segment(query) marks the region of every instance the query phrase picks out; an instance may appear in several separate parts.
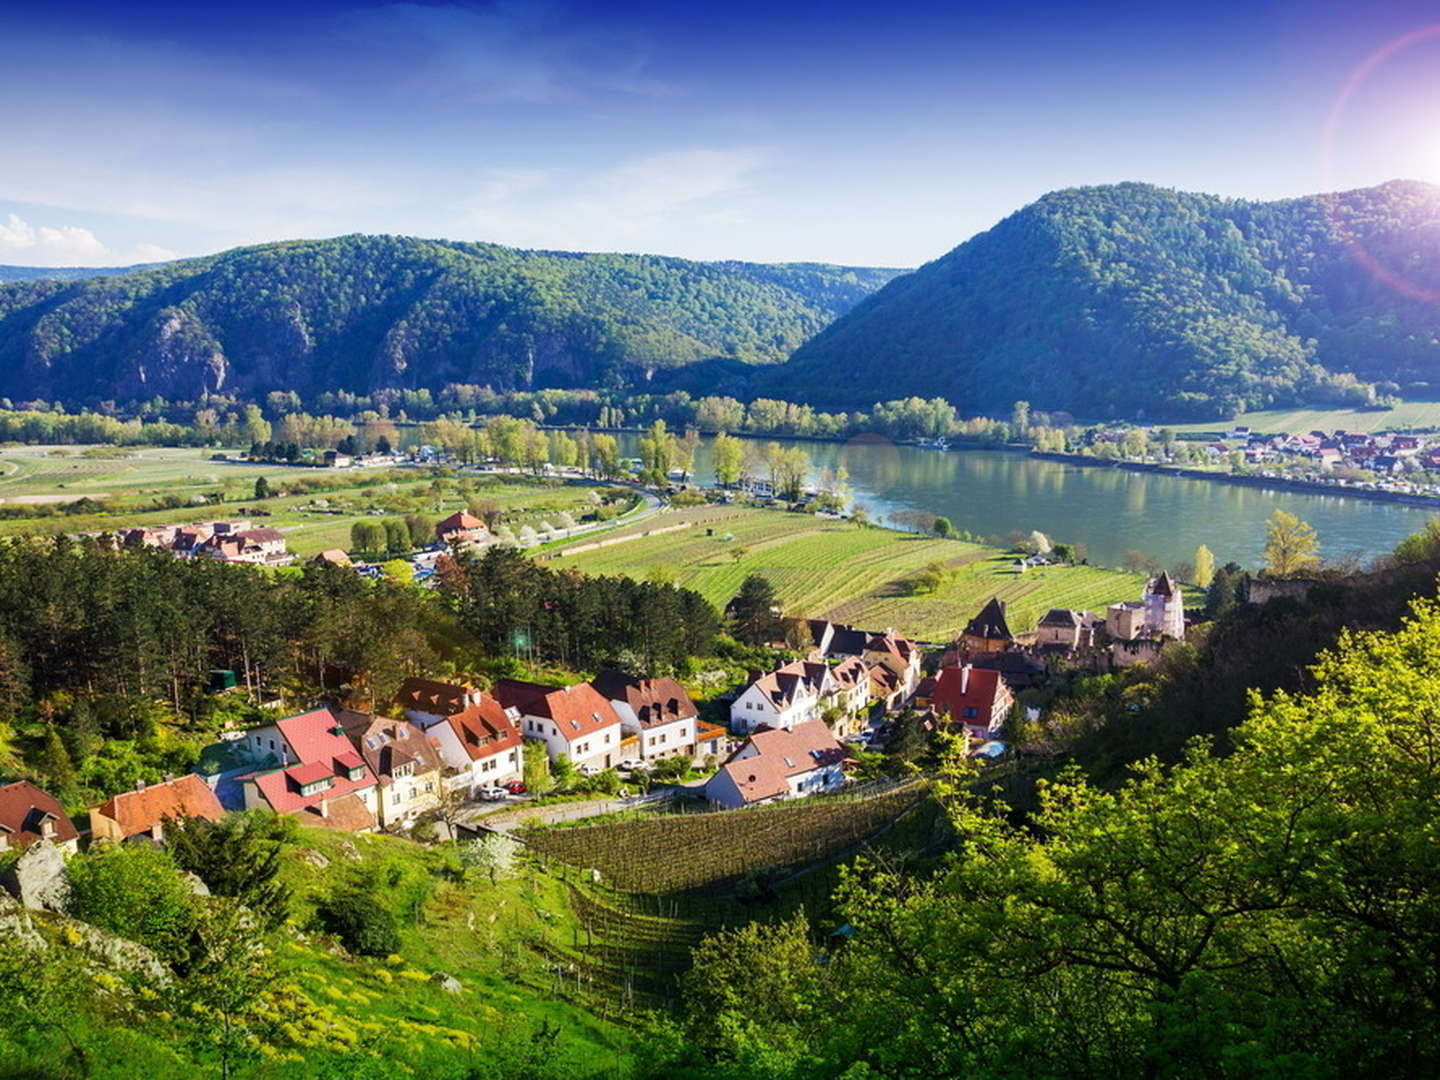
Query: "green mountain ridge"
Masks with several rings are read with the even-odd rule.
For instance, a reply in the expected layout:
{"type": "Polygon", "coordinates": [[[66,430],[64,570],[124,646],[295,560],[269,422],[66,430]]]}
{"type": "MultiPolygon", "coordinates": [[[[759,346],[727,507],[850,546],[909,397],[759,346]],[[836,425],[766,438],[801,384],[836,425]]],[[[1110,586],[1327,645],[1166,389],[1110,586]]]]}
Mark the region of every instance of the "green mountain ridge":
{"type": "Polygon", "coordinates": [[[252,396],[289,389],[307,397],[328,390],[438,389],[451,382],[510,389],[636,385],[661,370],[722,357],[752,365],[780,363],[801,343],[899,271],[809,264],[704,263],[660,256],[527,251],[492,245],[389,236],[349,236],[261,245],[122,274],[69,281],[44,279],[0,285],[0,393],[15,399],[58,399],[71,404],[159,396],[183,400],[218,390],[252,396]]]}
{"type": "Polygon", "coordinates": [[[1440,304],[1385,283],[1356,256],[1357,248],[1419,293],[1440,294],[1440,188],[1419,182],[1394,181],[1374,188],[1266,203],[1190,194],[1139,183],[1062,190],[1045,196],[912,273],[900,276],[811,339],[785,364],[756,375],[753,391],[828,408],[854,408],[908,395],[945,396],[964,413],[1006,411],[1015,400],[1083,415],[1205,419],[1250,409],[1297,404],[1366,404],[1389,392],[1429,398],[1440,386],[1440,304]]]}

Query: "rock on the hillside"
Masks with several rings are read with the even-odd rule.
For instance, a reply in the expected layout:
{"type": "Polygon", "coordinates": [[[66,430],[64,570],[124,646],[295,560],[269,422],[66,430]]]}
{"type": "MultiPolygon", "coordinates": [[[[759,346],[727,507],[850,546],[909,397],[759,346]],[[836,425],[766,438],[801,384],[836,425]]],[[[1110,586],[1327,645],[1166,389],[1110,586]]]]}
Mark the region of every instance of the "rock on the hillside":
{"type": "Polygon", "coordinates": [[[7,894],[0,892],[0,939],[12,942],[29,951],[39,951],[46,947],[45,940],[35,927],[32,919],[23,907],[7,894]]]}
{"type": "Polygon", "coordinates": [[[0,884],[26,907],[35,910],[63,911],[69,899],[70,891],[63,853],[48,840],[42,839],[29,846],[0,878],[0,884]]]}
{"type": "Polygon", "coordinates": [[[153,986],[169,986],[173,981],[173,973],[149,948],[77,920],[67,920],[66,925],[74,930],[78,937],[80,946],[92,961],[109,970],[138,976],[153,986]]]}
{"type": "Polygon", "coordinates": [[[204,881],[196,874],[192,872],[185,872],[180,875],[193,896],[207,897],[211,895],[211,891],[204,881]]]}
{"type": "Polygon", "coordinates": [[[353,861],[360,861],[362,857],[353,842],[345,841],[340,846],[340,850],[345,857],[353,861]]]}
{"type": "Polygon", "coordinates": [[[330,865],[330,861],[325,855],[318,851],[313,849],[302,849],[297,853],[299,858],[304,862],[314,867],[321,869],[325,869],[330,865]]]}
{"type": "Polygon", "coordinates": [[[435,972],[431,977],[431,981],[446,993],[457,994],[461,992],[463,987],[459,980],[445,972],[435,972]]]}

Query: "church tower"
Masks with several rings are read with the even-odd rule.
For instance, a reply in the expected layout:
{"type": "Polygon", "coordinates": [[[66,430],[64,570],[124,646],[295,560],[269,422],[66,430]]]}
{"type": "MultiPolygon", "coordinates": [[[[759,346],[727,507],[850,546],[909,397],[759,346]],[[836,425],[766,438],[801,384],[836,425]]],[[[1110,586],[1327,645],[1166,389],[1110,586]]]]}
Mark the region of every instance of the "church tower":
{"type": "Polygon", "coordinates": [[[1144,600],[1146,608],[1145,626],[1147,630],[1177,640],[1183,640],[1185,634],[1183,593],[1179,585],[1168,572],[1163,572],[1147,584],[1144,600]]]}

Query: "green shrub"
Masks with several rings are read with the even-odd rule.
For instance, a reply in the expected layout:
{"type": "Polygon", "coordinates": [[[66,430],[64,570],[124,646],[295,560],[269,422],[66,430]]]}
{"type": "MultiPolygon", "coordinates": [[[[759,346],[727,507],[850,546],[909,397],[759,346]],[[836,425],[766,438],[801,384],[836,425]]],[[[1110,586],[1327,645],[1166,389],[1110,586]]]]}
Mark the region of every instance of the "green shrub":
{"type": "Polygon", "coordinates": [[[67,870],[72,892],[67,910],[73,917],[144,945],[171,962],[184,958],[195,924],[194,893],[166,852],[149,846],[116,845],[98,848],[71,860],[67,870]]]}
{"type": "Polygon", "coordinates": [[[393,914],[372,897],[353,889],[341,889],[322,900],[317,907],[316,916],[322,927],[328,932],[336,935],[350,952],[360,955],[382,957],[398,952],[401,944],[393,914]]]}

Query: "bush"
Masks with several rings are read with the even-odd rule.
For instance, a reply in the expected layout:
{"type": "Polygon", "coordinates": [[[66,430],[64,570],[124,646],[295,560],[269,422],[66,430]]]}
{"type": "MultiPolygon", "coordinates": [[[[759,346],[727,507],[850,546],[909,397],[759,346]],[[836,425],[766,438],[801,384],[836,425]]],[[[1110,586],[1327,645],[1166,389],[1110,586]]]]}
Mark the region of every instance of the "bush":
{"type": "Polygon", "coordinates": [[[169,855],[153,846],[115,846],[102,847],[71,860],[67,870],[72,892],[67,912],[76,918],[146,946],[168,961],[183,959],[195,925],[194,895],[169,855]]]}
{"type": "Polygon", "coordinates": [[[401,944],[393,914],[372,897],[353,889],[341,889],[324,898],[317,907],[316,917],[326,931],[337,936],[349,951],[358,955],[382,957],[398,952],[401,944]]]}

